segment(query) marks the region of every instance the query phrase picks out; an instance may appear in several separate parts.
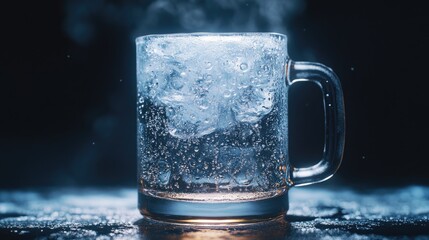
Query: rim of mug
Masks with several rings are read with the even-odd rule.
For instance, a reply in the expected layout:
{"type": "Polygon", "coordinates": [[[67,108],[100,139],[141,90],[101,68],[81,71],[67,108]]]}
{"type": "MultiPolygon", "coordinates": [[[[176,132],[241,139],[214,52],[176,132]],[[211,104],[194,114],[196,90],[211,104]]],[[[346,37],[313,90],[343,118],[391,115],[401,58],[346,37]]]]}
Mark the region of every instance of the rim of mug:
{"type": "Polygon", "coordinates": [[[159,34],[151,34],[140,36],[135,39],[137,45],[138,44],[143,42],[147,40],[145,39],[153,38],[174,37],[196,36],[259,36],[257,35],[270,36],[279,37],[283,39],[287,40],[287,36],[284,34],[273,32],[194,32],[192,33],[181,33],[159,34]]]}

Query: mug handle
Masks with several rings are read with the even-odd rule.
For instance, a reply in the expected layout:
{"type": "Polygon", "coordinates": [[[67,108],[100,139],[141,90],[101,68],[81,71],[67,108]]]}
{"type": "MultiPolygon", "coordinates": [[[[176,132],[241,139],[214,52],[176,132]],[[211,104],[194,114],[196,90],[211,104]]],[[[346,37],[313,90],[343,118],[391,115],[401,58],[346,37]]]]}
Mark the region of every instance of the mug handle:
{"type": "Polygon", "coordinates": [[[297,82],[307,81],[315,83],[319,86],[322,91],[325,117],[325,134],[323,156],[321,160],[316,164],[312,166],[303,168],[299,168],[291,166],[291,186],[302,186],[324,181],[330,178],[337,170],[341,163],[344,148],[345,130],[345,120],[343,95],[338,77],[331,69],[319,63],[307,62],[301,62],[289,61],[286,67],[286,76],[287,84],[291,85],[297,82]]]}

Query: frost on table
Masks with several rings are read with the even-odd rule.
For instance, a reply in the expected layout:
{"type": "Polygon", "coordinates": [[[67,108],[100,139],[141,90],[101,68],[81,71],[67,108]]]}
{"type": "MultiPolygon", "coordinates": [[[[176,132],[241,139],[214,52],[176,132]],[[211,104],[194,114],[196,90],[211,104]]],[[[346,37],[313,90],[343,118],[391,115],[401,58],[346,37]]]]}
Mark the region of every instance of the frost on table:
{"type": "Polygon", "coordinates": [[[290,211],[285,219],[251,225],[239,226],[194,227],[173,225],[141,218],[136,207],[136,191],[131,189],[112,189],[106,190],[84,189],[55,189],[39,191],[0,191],[0,239],[74,239],[78,238],[93,239],[232,239],[283,239],[287,238],[312,239],[318,238],[329,239],[395,239],[414,238],[429,239],[429,187],[412,186],[412,187],[383,190],[371,190],[360,192],[344,189],[340,190],[336,189],[331,190],[312,187],[292,189],[290,193],[290,211]]]}

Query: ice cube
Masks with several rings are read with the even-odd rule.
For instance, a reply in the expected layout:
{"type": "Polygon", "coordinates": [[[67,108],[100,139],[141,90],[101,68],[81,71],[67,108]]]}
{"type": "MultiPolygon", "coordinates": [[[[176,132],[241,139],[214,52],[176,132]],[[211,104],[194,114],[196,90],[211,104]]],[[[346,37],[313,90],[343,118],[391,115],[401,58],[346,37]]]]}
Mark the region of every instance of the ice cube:
{"type": "Polygon", "coordinates": [[[256,123],[272,110],[274,104],[273,100],[275,88],[274,83],[282,80],[284,67],[277,63],[281,52],[286,52],[286,48],[280,48],[276,39],[271,37],[262,40],[259,36],[254,38],[235,36],[202,36],[190,38],[177,36],[173,38],[165,37],[150,38],[139,51],[146,51],[145,57],[138,60],[139,73],[139,90],[156,104],[166,109],[167,124],[169,133],[180,138],[200,137],[211,133],[217,130],[230,128],[239,123],[256,123]]]}
{"type": "Polygon", "coordinates": [[[257,88],[251,85],[241,90],[240,94],[234,100],[232,104],[231,108],[234,114],[235,119],[239,122],[256,123],[272,110],[273,104],[273,94],[270,90],[262,88],[257,88]]]}
{"type": "Polygon", "coordinates": [[[188,102],[184,105],[174,104],[170,104],[167,110],[167,116],[168,120],[167,124],[169,133],[174,136],[179,138],[186,139],[194,137],[200,137],[211,133],[215,131],[218,118],[218,110],[210,106],[206,109],[202,109],[194,102],[188,102]]]}

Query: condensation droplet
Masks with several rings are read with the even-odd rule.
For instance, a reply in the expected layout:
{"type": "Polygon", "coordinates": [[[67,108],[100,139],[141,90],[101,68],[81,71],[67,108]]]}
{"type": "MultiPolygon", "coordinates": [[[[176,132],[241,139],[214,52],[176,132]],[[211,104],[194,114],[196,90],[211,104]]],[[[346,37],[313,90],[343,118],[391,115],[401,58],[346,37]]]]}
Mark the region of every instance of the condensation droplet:
{"type": "Polygon", "coordinates": [[[169,165],[164,161],[160,161],[159,163],[158,161],[158,179],[160,184],[164,185],[168,184],[170,180],[171,172],[169,165]]]}

